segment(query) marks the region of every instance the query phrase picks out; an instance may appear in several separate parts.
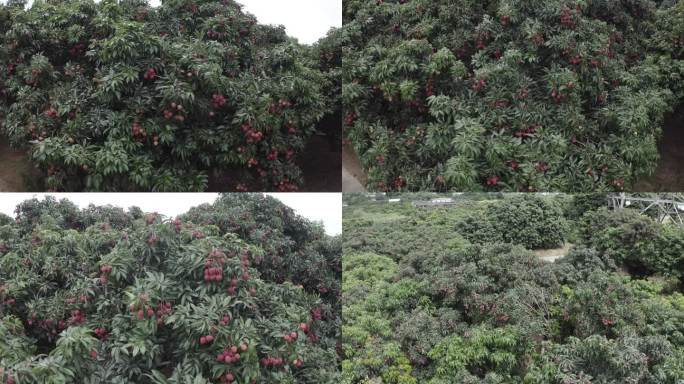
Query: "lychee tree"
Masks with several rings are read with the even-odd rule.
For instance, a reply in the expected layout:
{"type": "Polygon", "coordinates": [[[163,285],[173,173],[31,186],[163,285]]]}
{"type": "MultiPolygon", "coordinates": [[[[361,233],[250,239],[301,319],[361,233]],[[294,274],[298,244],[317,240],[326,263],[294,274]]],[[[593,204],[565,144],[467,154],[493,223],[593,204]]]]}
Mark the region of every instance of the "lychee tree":
{"type": "MultiPolygon", "coordinates": [[[[17,211],[16,221],[0,228],[0,383],[143,383],[335,383],[338,375],[337,337],[339,333],[339,311],[335,300],[288,276],[273,280],[266,249],[237,231],[222,231],[217,225],[165,218],[160,215],[103,207],[100,221],[87,226],[93,211],[75,209],[76,216],[69,218],[73,204],[51,200],[39,201],[34,199],[23,203],[17,211]],[[113,217],[125,217],[126,221],[114,222],[113,217]]],[[[240,197],[244,211],[278,205],[283,215],[290,215],[299,222],[290,224],[307,237],[319,236],[318,243],[329,242],[327,257],[340,260],[338,242],[326,236],[273,199],[250,195],[240,197]]],[[[316,247],[304,239],[299,244],[287,246],[293,260],[298,257],[299,248],[316,247]]],[[[319,274],[326,276],[332,272],[319,264],[319,274]]],[[[287,241],[288,235],[281,232],[279,239],[287,241]]]]}
{"type": "Polygon", "coordinates": [[[629,189],[637,179],[654,171],[659,157],[657,147],[665,114],[681,101],[684,67],[681,58],[681,26],[682,2],[667,1],[505,0],[477,1],[384,0],[370,1],[352,0],[344,2],[343,102],[345,110],[345,134],[361,157],[372,190],[547,191],[597,191],[629,189]]]}
{"type": "Polygon", "coordinates": [[[240,4],[231,0],[167,1],[155,8],[142,1],[105,2],[74,0],[61,2],[34,2],[31,8],[0,6],[0,67],[0,114],[3,118],[2,131],[15,146],[30,149],[32,159],[44,177],[44,188],[52,190],[193,191],[206,190],[211,176],[219,174],[218,181],[230,176],[228,184],[217,187],[223,190],[256,189],[294,191],[303,183],[297,160],[320,120],[331,111],[330,96],[336,91],[309,47],[300,45],[286,35],[283,28],[259,25],[253,15],[242,12],[240,4]]]}

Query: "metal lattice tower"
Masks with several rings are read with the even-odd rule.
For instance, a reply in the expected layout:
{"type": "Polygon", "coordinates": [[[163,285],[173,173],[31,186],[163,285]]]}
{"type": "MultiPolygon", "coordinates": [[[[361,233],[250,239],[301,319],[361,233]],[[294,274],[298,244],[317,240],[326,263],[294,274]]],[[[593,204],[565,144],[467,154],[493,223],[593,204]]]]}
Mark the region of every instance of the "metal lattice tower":
{"type": "Polygon", "coordinates": [[[680,226],[684,226],[684,195],[680,194],[675,194],[653,195],[652,197],[632,196],[624,193],[607,195],[608,205],[609,209],[616,210],[620,210],[635,205],[639,205],[639,209],[642,214],[648,214],[655,217],[658,222],[670,222],[680,226]]]}

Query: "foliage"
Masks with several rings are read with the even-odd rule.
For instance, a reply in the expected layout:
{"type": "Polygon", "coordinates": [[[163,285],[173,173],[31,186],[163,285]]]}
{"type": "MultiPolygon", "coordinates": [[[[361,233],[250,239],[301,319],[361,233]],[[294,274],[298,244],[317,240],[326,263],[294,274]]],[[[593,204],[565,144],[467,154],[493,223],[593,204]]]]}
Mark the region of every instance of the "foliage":
{"type": "MultiPolygon", "coordinates": [[[[560,194],[540,196],[492,196],[490,200],[465,194],[454,197],[455,206],[419,208],[407,203],[364,202],[360,197],[348,199],[343,214],[343,383],[498,383],[556,384],[579,383],[658,383],[677,384],[684,379],[681,361],[684,354],[684,295],[676,264],[670,259],[683,253],[674,244],[684,231],[673,225],[655,223],[652,218],[632,211],[597,210],[591,201],[606,200],[594,195],[587,204],[577,204],[588,208],[584,215],[564,215],[561,206],[574,198],[560,194]],[[469,235],[452,223],[467,220],[471,223],[495,221],[484,212],[533,212],[541,206],[546,207],[553,222],[568,217],[569,226],[577,229],[579,241],[563,258],[549,263],[524,247],[525,240],[506,240],[490,223],[487,240],[468,240],[469,235]],[[640,259],[663,262],[647,276],[632,268],[624,268],[629,259],[636,263],[640,259]],[[620,244],[622,238],[632,242],[620,244]]],[[[514,227],[522,233],[529,233],[546,215],[515,223],[514,227]]],[[[556,232],[540,232],[541,240],[554,239],[556,232]]]]}
{"type": "Polygon", "coordinates": [[[346,135],[359,154],[369,179],[368,186],[371,190],[502,191],[602,191],[628,189],[637,179],[654,171],[658,158],[657,141],[660,137],[664,115],[683,99],[682,24],[684,2],[640,0],[621,1],[549,0],[517,1],[352,0],[344,2],[344,53],[342,98],[345,109],[346,135]]]}
{"type": "Polygon", "coordinates": [[[3,382],[38,383],[207,383],[211,382],[262,383],[335,383],[339,378],[336,344],[339,337],[340,313],[334,292],[339,292],[340,260],[339,240],[325,236],[320,226],[307,221],[273,198],[246,194],[221,196],[214,204],[196,208],[174,220],[152,213],[144,214],[137,208],[127,211],[111,207],[93,207],[81,211],[68,201],[51,198],[27,200],[18,207],[16,222],[0,227],[0,374],[3,382]],[[228,210],[243,217],[246,227],[232,227],[200,220],[215,216],[229,217],[228,210]],[[299,272],[306,262],[316,263],[317,274],[299,272]],[[287,260],[293,266],[281,270],[280,258],[287,260]]]}
{"type": "Polygon", "coordinates": [[[580,233],[582,242],[594,248],[615,261],[619,265],[623,265],[629,268],[635,273],[646,275],[656,273],[668,276],[678,277],[684,282],[684,230],[680,227],[668,224],[661,224],[633,209],[625,209],[615,213],[604,209],[588,213],[583,218],[583,229],[580,233]]]}
{"type": "Polygon", "coordinates": [[[504,242],[523,245],[529,249],[548,248],[554,248],[560,246],[564,243],[566,227],[561,209],[558,205],[533,195],[517,195],[512,198],[500,201],[490,205],[482,212],[478,212],[457,223],[457,229],[464,237],[472,242],[483,244],[489,243],[504,242]]]}
{"type": "Polygon", "coordinates": [[[301,184],[301,171],[296,161],[323,116],[332,110],[336,91],[335,83],[336,60],[327,56],[336,41],[326,38],[323,58],[315,57],[312,47],[301,46],[286,36],[283,28],[258,25],[254,16],[242,12],[241,5],[232,0],[171,1],[154,8],[139,0],[116,2],[109,1],[72,0],[56,2],[37,1],[28,9],[0,5],[0,102],[1,132],[17,146],[30,148],[32,160],[42,172],[44,187],[51,190],[200,191],[207,188],[210,176],[219,171],[233,170],[237,181],[220,188],[225,190],[254,188],[293,191],[301,184]]]}

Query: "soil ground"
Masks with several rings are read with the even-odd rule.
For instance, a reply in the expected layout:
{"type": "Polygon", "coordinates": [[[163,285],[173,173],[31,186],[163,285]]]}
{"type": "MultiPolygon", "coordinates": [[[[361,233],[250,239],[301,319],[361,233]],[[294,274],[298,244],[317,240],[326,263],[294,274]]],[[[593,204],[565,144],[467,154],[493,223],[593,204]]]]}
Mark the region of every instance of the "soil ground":
{"type": "Polygon", "coordinates": [[[537,257],[544,261],[549,262],[554,262],[559,259],[566,256],[572,246],[570,243],[566,243],[562,248],[551,249],[541,250],[535,250],[534,252],[537,257]]]}
{"type": "Polygon", "coordinates": [[[15,150],[11,148],[4,138],[0,138],[0,192],[22,192],[26,191],[25,180],[25,175],[29,173],[31,167],[26,155],[24,152],[15,150]]]}
{"type": "Polygon", "coordinates": [[[359,159],[352,147],[348,145],[344,145],[342,152],[342,191],[346,193],[353,192],[365,192],[364,186],[367,181],[359,159]]]}
{"type": "Polygon", "coordinates": [[[663,132],[663,136],[659,145],[659,150],[661,157],[655,174],[638,182],[634,188],[634,192],[677,192],[684,191],[684,106],[680,106],[678,110],[667,119],[663,132]]]}

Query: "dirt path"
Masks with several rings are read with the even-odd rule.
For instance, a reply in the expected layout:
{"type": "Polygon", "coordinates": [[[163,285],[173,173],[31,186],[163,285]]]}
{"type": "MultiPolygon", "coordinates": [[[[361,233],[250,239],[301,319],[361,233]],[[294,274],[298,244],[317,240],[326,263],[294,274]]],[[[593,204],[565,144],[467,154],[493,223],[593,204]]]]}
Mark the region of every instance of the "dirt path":
{"type": "Polygon", "coordinates": [[[673,192],[684,191],[684,106],[670,116],[666,121],[663,131],[663,136],[659,145],[659,150],[661,157],[656,172],[653,176],[639,181],[634,187],[634,191],[639,192],[673,192]]]}
{"type": "Polygon", "coordinates": [[[351,146],[345,145],[342,152],[342,191],[346,193],[349,192],[365,192],[366,190],[364,186],[367,181],[361,166],[360,160],[351,146]]]}
{"type": "Polygon", "coordinates": [[[4,139],[0,139],[0,192],[22,192],[26,191],[26,187],[24,183],[24,175],[29,171],[30,167],[26,154],[23,152],[12,149],[4,139]]]}
{"type": "Polygon", "coordinates": [[[537,257],[544,261],[549,262],[554,262],[557,260],[566,256],[572,246],[570,243],[566,243],[562,248],[551,249],[541,250],[535,250],[534,252],[537,257]]]}

